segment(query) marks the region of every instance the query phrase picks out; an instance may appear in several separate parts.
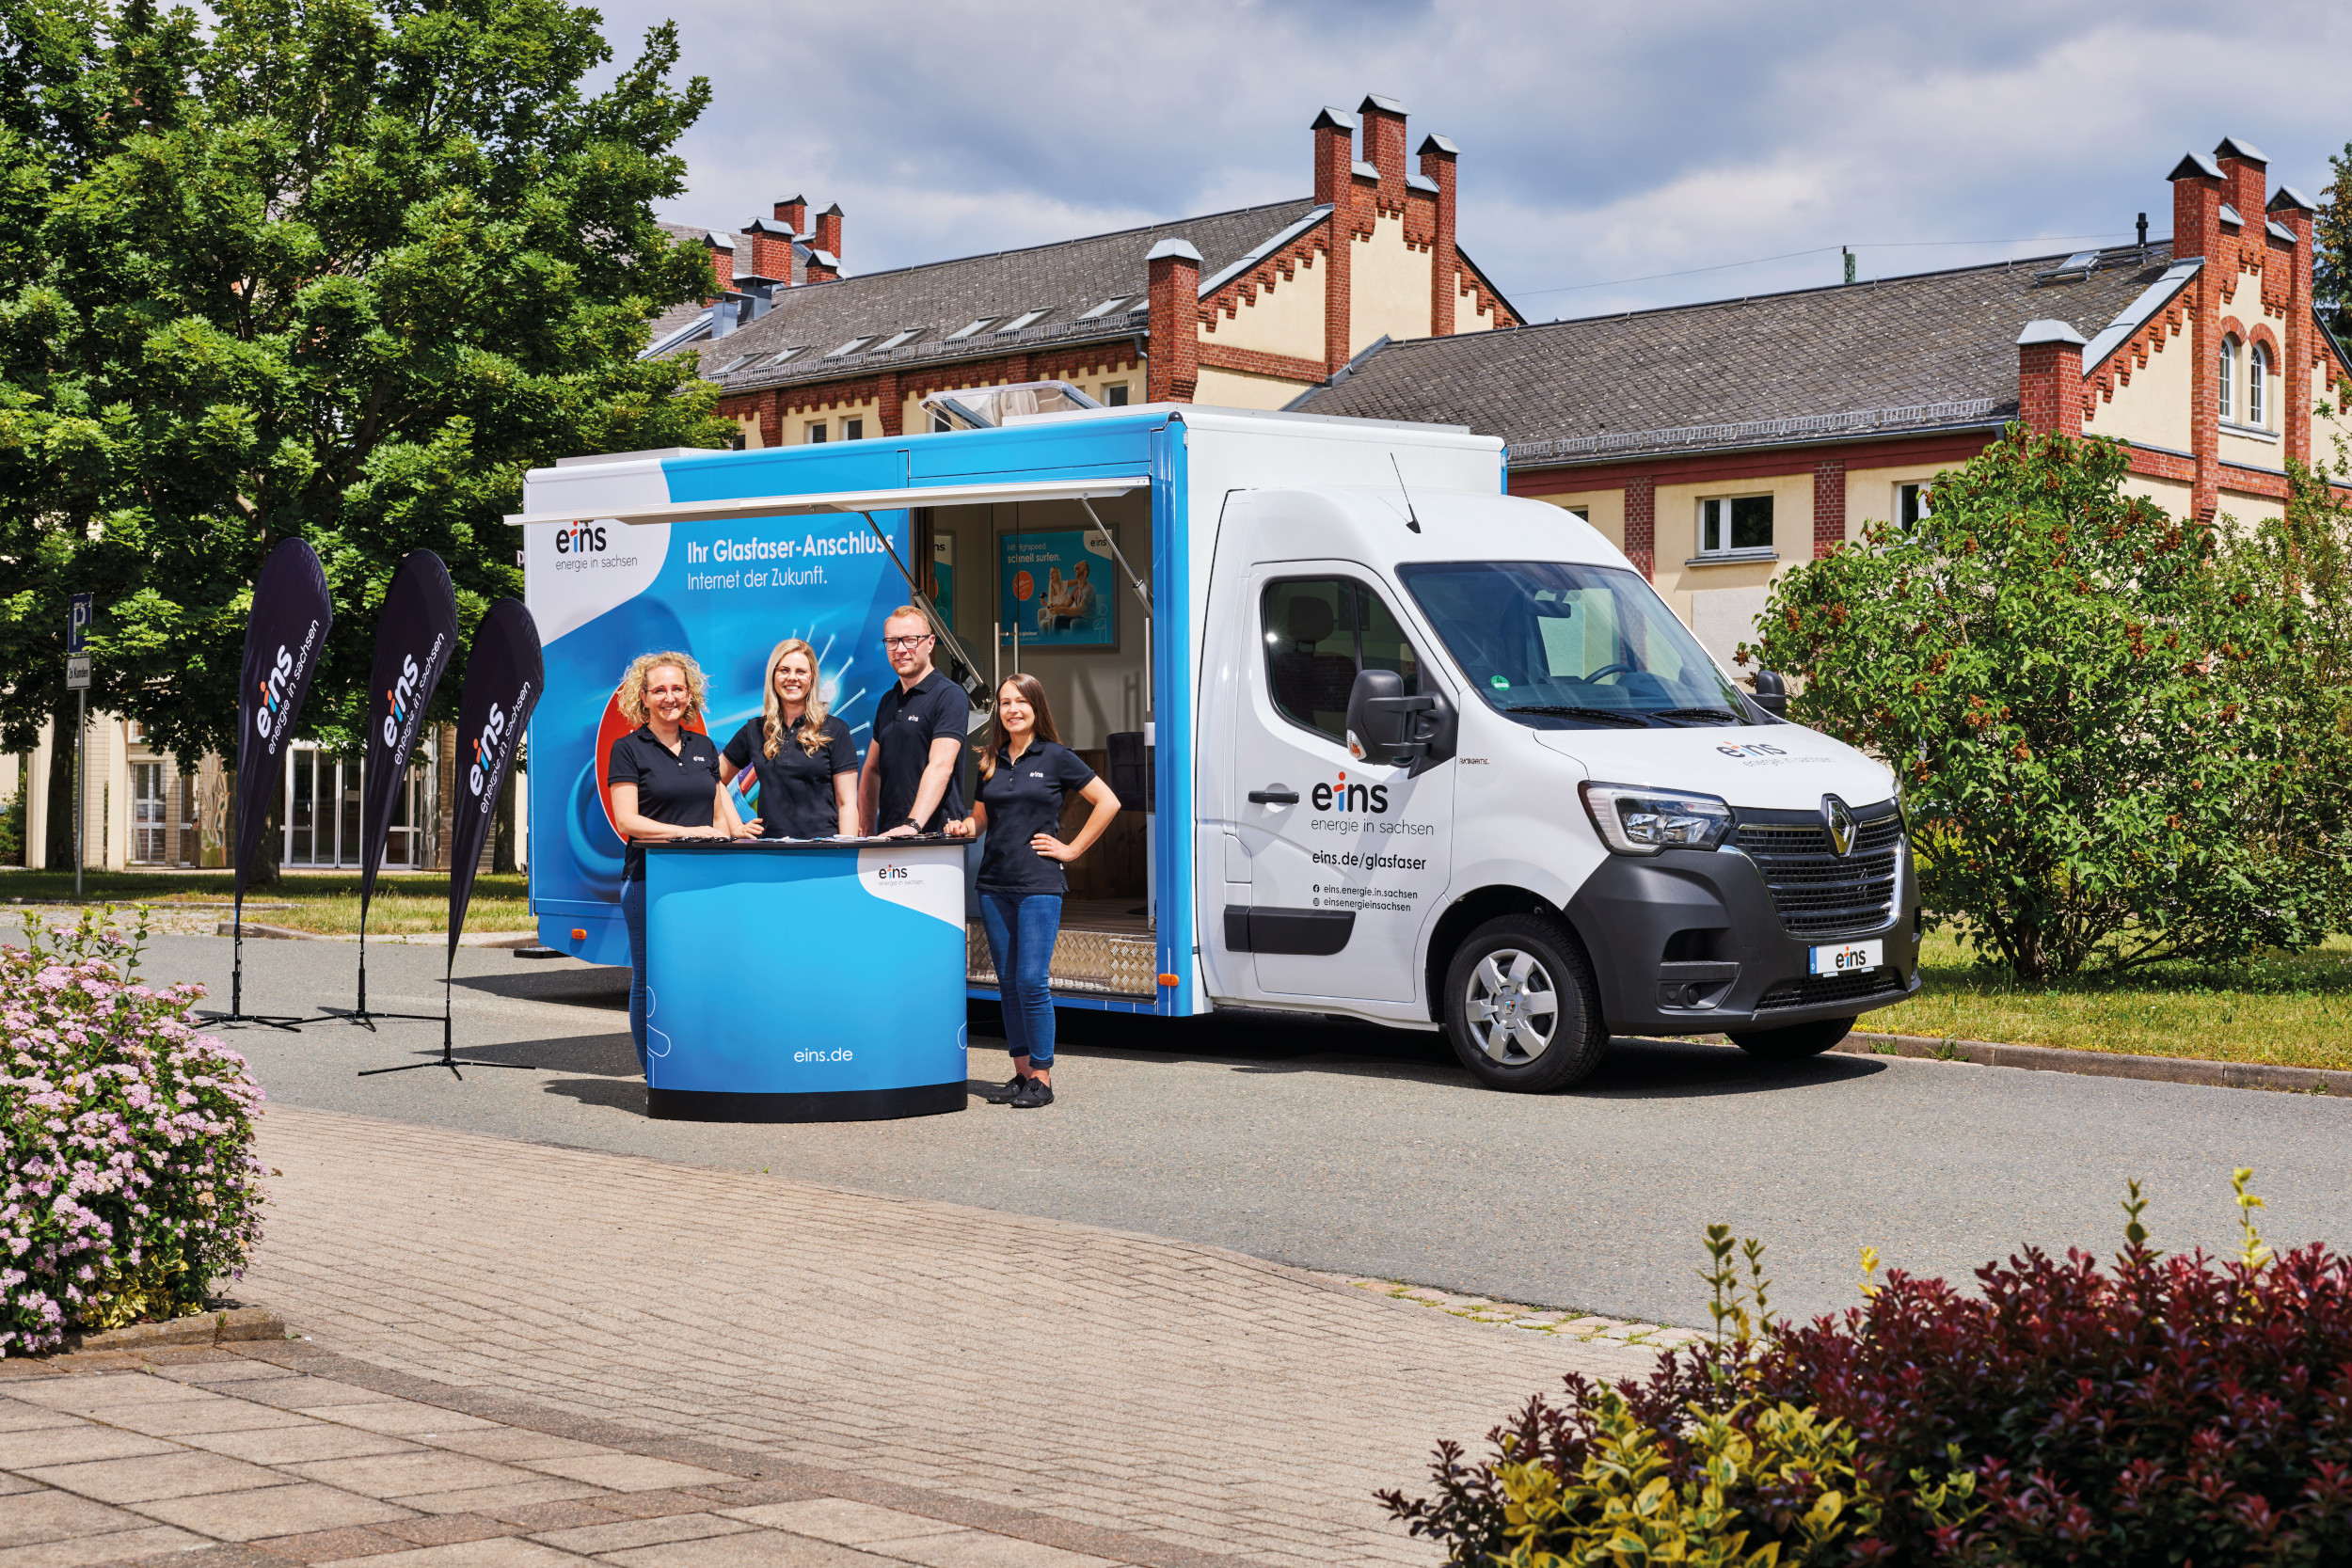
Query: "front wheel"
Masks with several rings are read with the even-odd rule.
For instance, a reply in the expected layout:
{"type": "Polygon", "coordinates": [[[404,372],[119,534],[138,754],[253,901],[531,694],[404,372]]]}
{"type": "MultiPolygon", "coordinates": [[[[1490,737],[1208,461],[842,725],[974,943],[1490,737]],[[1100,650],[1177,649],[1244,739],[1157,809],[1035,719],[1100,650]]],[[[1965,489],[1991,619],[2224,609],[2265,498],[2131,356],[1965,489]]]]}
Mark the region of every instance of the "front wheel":
{"type": "Polygon", "coordinates": [[[1609,1038],[1600,1020],[1590,972],[1580,947],[1557,921],[1537,915],[1511,915],[1489,921],[1473,931],[1456,951],[1447,970],[1444,998],[1444,1026],[1457,1056],[1486,1085],[1513,1092],[1542,1093],[1568,1086],[1590,1075],[1604,1054],[1609,1038]]]}
{"type": "Polygon", "coordinates": [[[1769,1030],[1734,1032],[1727,1035],[1734,1044],[1748,1053],[1766,1060],[1791,1061],[1819,1055],[1843,1041],[1858,1020],[1851,1017],[1818,1021],[1769,1030]]]}

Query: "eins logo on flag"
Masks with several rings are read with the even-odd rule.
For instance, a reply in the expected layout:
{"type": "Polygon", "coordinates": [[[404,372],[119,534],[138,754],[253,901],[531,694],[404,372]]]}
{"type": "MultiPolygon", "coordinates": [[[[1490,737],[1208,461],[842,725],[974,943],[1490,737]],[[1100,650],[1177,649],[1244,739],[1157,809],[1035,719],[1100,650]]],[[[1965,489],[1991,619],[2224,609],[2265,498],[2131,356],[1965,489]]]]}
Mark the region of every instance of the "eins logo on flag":
{"type": "Polygon", "coordinates": [[[421,668],[412,657],[404,656],[402,673],[392,688],[388,689],[387,695],[389,706],[383,727],[383,741],[388,746],[397,746],[399,731],[405,722],[416,697],[417,687],[421,675],[421,668]]]}
{"type": "Polygon", "coordinates": [[[482,795],[487,774],[498,760],[499,747],[506,730],[506,713],[494,702],[483,730],[473,742],[473,755],[469,776],[469,793],[478,798],[482,795]]]}
{"type": "Polygon", "coordinates": [[[269,739],[280,726],[279,715],[284,707],[285,684],[294,667],[293,658],[281,643],[269,674],[258,685],[262,701],[256,712],[256,731],[262,739],[269,739]]]}

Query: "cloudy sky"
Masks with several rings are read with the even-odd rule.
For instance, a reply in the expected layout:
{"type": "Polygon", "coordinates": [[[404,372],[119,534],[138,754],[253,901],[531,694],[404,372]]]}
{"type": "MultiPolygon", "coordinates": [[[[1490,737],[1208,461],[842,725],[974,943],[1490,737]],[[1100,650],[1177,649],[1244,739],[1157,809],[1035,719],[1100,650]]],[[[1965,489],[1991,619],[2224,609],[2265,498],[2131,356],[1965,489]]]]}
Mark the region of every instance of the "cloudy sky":
{"type": "Polygon", "coordinates": [[[2088,6],[2055,0],[1861,6],[1417,0],[972,5],[616,0],[605,12],[620,52],[665,15],[679,21],[687,70],[712,79],[713,105],[686,143],[692,189],[661,216],[733,229],[794,192],[845,208],[844,263],[853,273],[1028,245],[1310,193],[1310,121],[1323,103],[1351,109],[1374,90],[1406,103],[1412,146],[1433,130],[1461,145],[1461,243],[1532,321],[1835,282],[1849,245],[1866,278],[2126,241],[2141,210],[2159,238],[2171,228],[2167,173],[2182,153],[2233,135],[2269,155],[2272,179],[2316,196],[2352,133],[2352,96],[2343,91],[2352,8],[2318,4],[2088,6]]]}

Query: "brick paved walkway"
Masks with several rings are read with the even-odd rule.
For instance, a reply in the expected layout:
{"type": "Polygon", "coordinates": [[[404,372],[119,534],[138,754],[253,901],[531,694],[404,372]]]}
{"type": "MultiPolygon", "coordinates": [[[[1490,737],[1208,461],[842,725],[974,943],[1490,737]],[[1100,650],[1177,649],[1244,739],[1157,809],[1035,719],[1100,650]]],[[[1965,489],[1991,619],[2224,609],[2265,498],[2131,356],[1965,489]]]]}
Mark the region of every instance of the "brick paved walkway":
{"type": "Polygon", "coordinates": [[[787,1465],[814,1490],[844,1494],[864,1483],[1117,1533],[1116,1560],[1177,1563],[1200,1553],[1263,1563],[1434,1562],[1437,1554],[1388,1525],[1370,1494],[1387,1484],[1417,1489],[1436,1438],[1475,1439],[1509,1409],[1570,1369],[1611,1377],[1645,1372],[1655,1353],[1475,1322],[1222,1251],[994,1212],[280,1106],[263,1120],[263,1158],[278,1169],[267,1240],[241,1293],[279,1310],[317,1344],[370,1367],[787,1465]]]}

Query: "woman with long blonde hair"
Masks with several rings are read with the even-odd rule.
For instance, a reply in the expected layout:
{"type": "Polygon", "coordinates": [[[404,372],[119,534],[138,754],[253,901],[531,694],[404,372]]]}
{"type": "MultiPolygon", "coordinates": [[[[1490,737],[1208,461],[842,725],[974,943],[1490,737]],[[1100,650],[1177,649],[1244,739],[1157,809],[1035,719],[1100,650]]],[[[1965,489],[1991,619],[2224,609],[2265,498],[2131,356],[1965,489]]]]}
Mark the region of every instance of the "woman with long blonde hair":
{"type": "Polygon", "coordinates": [[[1018,673],[1003,681],[989,734],[976,750],[980,779],[973,814],[958,826],[955,837],[989,831],[975,885],[998,983],[1014,1077],[985,1098],[1020,1109],[1051,1105],[1055,1028],[1049,973],[1067,883],[1062,867],[1084,854],[1110,826],[1120,807],[1112,788],[1073,752],[1061,744],[1041,683],[1032,675],[1018,673]],[[1064,842],[1057,832],[1067,797],[1074,791],[1093,809],[1073,840],[1064,842]]]}
{"type": "Polygon", "coordinates": [[[764,715],[747,721],[722,752],[719,768],[722,783],[732,783],[748,770],[751,782],[737,787],[755,807],[763,837],[814,838],[856,835],[858,826],[857,776],[859,763],[848,726],[828,712],[816,651],[807,641],[794,636],[777,642],[768,658],[763,681],[764,715]]]}
{"type": "Polygon", "coordinates": [[[622,905],[631,955],[630,1029],[642,1069],[646,1058],[645,922],[644,843],[649,841],[754,836],[734,812],[719,772],[718,750],[707,735],[687,725],[699,719],[707,700],[706,677],[689,654],[666,651],[641,656],[630,664],[614,695],[617,707],[640,727],[613,742],[607,768],[614,825],[627,841],[622,905]]]}

